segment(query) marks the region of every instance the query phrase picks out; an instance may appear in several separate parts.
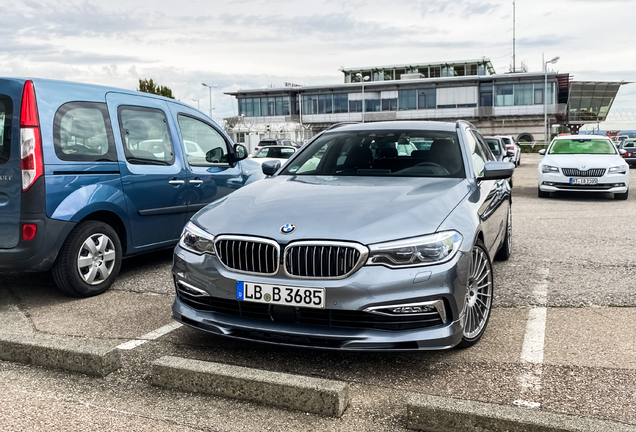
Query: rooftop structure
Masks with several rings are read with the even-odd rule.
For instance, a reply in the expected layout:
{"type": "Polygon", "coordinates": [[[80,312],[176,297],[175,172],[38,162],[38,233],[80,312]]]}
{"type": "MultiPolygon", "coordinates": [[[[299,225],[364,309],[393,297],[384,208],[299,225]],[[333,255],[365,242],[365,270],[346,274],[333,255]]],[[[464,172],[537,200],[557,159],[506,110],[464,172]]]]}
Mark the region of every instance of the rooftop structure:
{"type": "Polygon", "coordinates": [[[237,142],[246,142],[246,136],[253,135],[303,140],[335,123],[342,122],[362,122],[394,120],[452,120],[463,119],[471,121],[485,134],[512,135],[521,141],[542,141],[546,138],[543,126],[545,109],[550,124],[567,125],[574,134],[583,124],[604,121],[623,82],[574,82],[569,74],[550,71],[497,74],[488,58],[477,60],[354,68],[341,68],[345,83],[307,86],[290,86],[279,88],[250,89],[225,93],[237,97],[239,116],[228,122],[237,142]]]}

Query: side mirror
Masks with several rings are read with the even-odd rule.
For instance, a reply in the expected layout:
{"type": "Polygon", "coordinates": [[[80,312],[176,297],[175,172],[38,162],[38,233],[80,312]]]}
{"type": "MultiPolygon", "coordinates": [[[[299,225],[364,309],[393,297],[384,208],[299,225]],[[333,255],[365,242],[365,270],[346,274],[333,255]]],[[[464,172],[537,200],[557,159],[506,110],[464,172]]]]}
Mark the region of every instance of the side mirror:
{"type": "Polygon", "coordinates": [[[542,149],[537,152],[541,155],[545,155],[546,153],[546,149],[542,149]]]}
{"type": "Polygon", "coordinates": [[[515,166],[513,163],[496,161],[490,161],[485,164],[484,168],[484,172],[482,177],[479,178],[482,180],[490,180],[507,179],[513,176],[515,166]]]}
{"type": "Polygon", "coordinates": [[[227,156],[227,160],[230,166],[233,167],[237,164],[236,163],[247,158],[247,149],[243,145],[239,144],[234,144],[234,153],[229,153],[227,156]]]}
{"type": "Polygon", "coordinates": [[[627,151],[623,149],[619,149],[619,153],[622,155],[624,155],[628,152],[627,151]]]}
{"type": "Polygon", "coordinates": [[[516,154],[512,151],[507,151],[506,156],[509,157],[514,157],[515,155],[516,154]]]}
{"type": "Polygon", "coordinates": [[[273,175],[279,170],[281,166],[281,162],[277,160],[275,161],[267,161],[262,164],[262,171],[265,175],[269,176],[273,175]]]}
{"type": "Polygon", "coordinates": [[[205,158],[207,162],[212,163],[217,163],[226,162],[223,159],[224,153],[222,148],[221,147],[217,147],[217,148],[212,149],[207,152],[205,158]]]}

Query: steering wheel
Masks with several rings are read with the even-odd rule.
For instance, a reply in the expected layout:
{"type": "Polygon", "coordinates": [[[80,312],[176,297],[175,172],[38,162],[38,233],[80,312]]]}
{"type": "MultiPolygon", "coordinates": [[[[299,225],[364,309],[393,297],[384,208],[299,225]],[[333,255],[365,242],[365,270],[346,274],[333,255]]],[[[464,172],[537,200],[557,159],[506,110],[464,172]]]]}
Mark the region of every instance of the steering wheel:
{"type": "Polygon", "coordinates": [[[443,175],[450,175],[449,171],[444,167],[442,165],[432,162],[425,161],[417,164],[416,167],[429,167],[433,168],[438,171],[439,171],[438,174],[443,175]]]}

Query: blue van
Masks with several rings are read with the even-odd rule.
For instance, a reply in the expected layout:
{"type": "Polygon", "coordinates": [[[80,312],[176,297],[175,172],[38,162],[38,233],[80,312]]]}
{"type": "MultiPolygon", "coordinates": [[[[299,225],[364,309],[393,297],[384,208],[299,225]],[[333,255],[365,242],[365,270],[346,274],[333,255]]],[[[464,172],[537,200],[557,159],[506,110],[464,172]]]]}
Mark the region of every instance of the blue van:
{"type": "Polygon", "coordinates": [[[238,188],[263,177],[260,165],[246,158],[247,152],[243,145],[234,145],[226,133],[207,116],[187,105],[171,99],[139,92],[85,84],[38,79],[0,78],[0,271],[52,271],[53,278],[60,289],[68,295],[86,297],[102,293],[113,283],[120,269],[122,258],[175,245],[187,220],[198,210],[238,188]]]}

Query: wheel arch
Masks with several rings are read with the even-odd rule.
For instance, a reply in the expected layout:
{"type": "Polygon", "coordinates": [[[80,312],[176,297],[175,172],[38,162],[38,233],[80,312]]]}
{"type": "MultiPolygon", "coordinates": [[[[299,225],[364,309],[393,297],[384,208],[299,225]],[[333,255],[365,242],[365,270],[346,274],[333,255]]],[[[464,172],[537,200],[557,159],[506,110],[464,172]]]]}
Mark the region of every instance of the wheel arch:
{"type": "Polygon", "coordinates": [[[126,254],[128,243],[128,231],[124,222],[118,214],[108,210],[99,210],[88,214],[82,218],[79,222],[90,221],[100,221],[112,227],[118,235],[122,246],[123,255],[126,254]]]}

